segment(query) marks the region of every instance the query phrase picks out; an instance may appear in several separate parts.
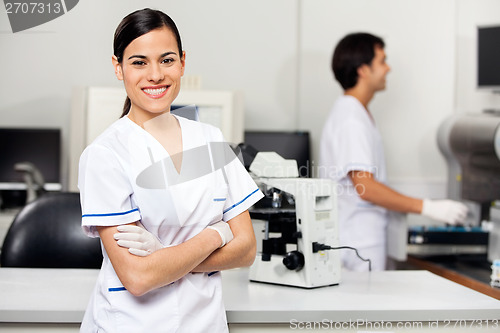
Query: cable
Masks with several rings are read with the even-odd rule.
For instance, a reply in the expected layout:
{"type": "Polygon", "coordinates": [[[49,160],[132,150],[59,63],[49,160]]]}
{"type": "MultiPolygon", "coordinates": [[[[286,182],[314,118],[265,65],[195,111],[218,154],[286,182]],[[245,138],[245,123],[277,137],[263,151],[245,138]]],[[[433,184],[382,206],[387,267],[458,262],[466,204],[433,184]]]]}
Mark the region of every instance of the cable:
{"type": "Polygon", "coordinates": [[[313,242],[313,253],[324,250],[334,250],[347,249],[354,250],[358,258],[362,260],[363,261],[368,262],[369,267],[369,271],[371,271],[371,261],[370,259],[366,259],[360,256],[357,249],[352,247],[346,246],[335,247],[331,247],[331,246],[315,242],[313,242]]]}

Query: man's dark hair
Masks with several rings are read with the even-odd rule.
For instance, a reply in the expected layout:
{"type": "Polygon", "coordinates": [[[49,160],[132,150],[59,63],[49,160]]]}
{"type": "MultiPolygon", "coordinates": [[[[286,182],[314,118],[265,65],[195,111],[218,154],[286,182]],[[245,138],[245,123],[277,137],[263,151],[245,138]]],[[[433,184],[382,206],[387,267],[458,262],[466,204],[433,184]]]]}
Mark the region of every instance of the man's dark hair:
{"type": "Polygon", "coordinates": [[[344,37],[336,46],[332,59],[332,69],[336,80],[340,83],[344,90],[354,87],[357,83],[358,77],[357,69],[364,64],[370,65],[375,55],[375,47],[379,47],[384,48],[385,45],[383,40],[379,37],[366,33],[353,33],[344,37]]]}

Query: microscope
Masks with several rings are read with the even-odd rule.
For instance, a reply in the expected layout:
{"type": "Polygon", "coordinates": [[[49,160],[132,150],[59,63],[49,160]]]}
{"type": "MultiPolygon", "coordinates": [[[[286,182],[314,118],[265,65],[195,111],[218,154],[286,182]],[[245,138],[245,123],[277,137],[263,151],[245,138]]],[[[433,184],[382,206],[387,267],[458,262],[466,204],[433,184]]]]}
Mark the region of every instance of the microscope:
{"type": "Polygon", "coordinates": [[[249,169],[253,175],[254,179],[266,196],[249,211],[252,219],[263,220],[265,224],[262,240],[262,251],[258,253],[254,263],[250,268],[249,277],[251,281],[306,288],[313,288],[338,284],[340,280],[340,251],[329,251],[321,250],[321,245],[338,246],[337,207],[334,182],[326,179],[299,178],[296,160],[286,160],[274,152],[258,152],[249,169]]]}

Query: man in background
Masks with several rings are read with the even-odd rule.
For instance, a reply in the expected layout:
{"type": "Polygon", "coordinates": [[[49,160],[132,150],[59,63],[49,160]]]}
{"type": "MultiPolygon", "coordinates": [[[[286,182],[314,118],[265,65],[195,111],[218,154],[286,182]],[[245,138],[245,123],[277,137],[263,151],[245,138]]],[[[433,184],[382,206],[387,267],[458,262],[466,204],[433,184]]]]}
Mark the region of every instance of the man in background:
{"type": "MultiPolygon", "coordinates": [[[[386,173],[382,140],[368,106],[376,92],[384,90],[386,85],[386,76],[390,69],[386,62],[385,45],[381,38],[367,33],[356,33],[345,36],[336,47],[332,61],[332,69],[336,79],[344,89],[344,93],[335,103],[325,123],[320,144],[319,177],[332,179],[337,182],[340,238],[340,245],[357,248],[361,257],[371,260],[373,270],[384,270],[386,266],[386,229],[389,210],[405,213],[416,213],[450,224],[456,224],[464,221],[467,214],[467,207],[459,202],[448,200],[434,200],[413,198],[397,192],[386,185],[386,173]]],[[[350,270],[361,271],[368,269],[368,265],[362,261],[351,251],[343,251],[341,256],[344,267],[350,270]]]]}

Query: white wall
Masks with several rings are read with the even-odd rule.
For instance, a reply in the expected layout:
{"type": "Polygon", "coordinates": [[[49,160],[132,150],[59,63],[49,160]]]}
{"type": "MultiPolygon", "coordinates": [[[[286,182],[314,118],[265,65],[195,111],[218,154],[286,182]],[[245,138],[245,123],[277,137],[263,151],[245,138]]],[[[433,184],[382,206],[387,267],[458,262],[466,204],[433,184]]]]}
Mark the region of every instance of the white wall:
{"type": "Polygon", "coordinates": [[[68,137],[71,90],[74,85],[119,86],[110,64],[113,32],[121,18],[133,10],[147,6],[163,10],[171,15],[179,26],[187,54],[187,75],[201,75],[204,89],[239,89],[245,93],[246,129],[306,129],[312,133],[315,160],[322,123],[334,100],[341,92],[330,71],[329,63],[334,46],[342,36],[349,32],[365,30],[382,36],[387,44],[386,50],[392,70],[388,77],[387,90],[377,95],[370,106],[384,137],[391,185],[418,195],[443,196],[446,168],[436,146],[436,130],[442,120],[455,112],[473,111],[488,107],[500,108],[500,97],[475,90],[475,60],[473,51],[475,40],[475,24],[500,24],[500,1],[494,0],[375,0],[253,0],[186,0],[182,1],[84,0],[64,16],[28,31],[12,34],[5,11],[0,12],[0,61],[2,68],[0,79],[0,126],[26,126],[59,127],[63,129],[64,139],[68,137]]]}
{"type": "MultiPolygon", "coordinates": [[[[320,128],[333,102],[342,92],[339,85],[334,81],[330,66],[331,57],[336,43],[347,33],[365,31],[381,36],[386,42],[387,61],[392,69],[387,78],[387,90],[376,95],[370,106],[384,139],[389,178],[394,181],[413,179],[417,181],[442,179],[445,167],[436,145],[435,133],[440,122],[453,112],[454,83],[454,50],[455,2],[451,0],[437,1],[430,0],[414,1],[378,0],[330,1],[304,0],[301,18],[301,86],[300,113],[303,125],[311,130],[320,128]]],[[[319,144],[320,132],[313,131],[315,147],[319,144]]]]}

